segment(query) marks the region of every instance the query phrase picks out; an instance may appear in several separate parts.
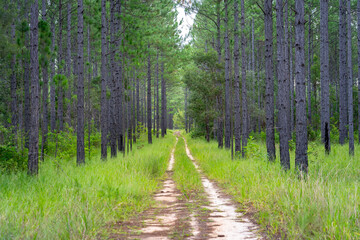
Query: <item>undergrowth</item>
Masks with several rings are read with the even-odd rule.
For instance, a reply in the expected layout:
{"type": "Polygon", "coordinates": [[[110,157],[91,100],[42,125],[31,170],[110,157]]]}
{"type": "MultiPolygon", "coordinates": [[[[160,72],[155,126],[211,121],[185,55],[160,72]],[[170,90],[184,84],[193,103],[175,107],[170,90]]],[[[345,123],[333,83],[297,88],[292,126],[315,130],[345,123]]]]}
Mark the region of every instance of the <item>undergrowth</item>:
{"type": "Polygon", "coordinates": [[[169,133],[164,139],[153,139],[154,143],[150,145],[140,140],[133,148],[134,150],[124,157],[120,154],[115,158],[101,161],[99,154],[91,160],[87,159],[84,166],[76,167],[75,160],[47,158],[40,166],[39,175],[35,177],[28,176],[25,172],[0,175],[0,239],[81,239],[96,238],[100,231],[103,232],[107,223],[129,218],[130,216],[147,208],[152,203],[151,194],[157,190],[159,181],[165,173],[171,150],[174,144],[175,138],[169,133]]]}
{"type": "MultiPolygon", "coordinates": [[[[286,172],[281,169],[278,157],[274,163],[268,163],[266,156],[266,147],[264,142],[252,140],[249,145],[248,152],[248,158],[231,160],[229,151],[218,149],[216,141],[208,143],[199,139],[192,139],[187,135],[190,150],[199,163],[205,174],[217,181],[224,187],[229,194],[233,195],[235,200],[242,204],[244,212],[252,209],[253,217],[270,238],[277,237],[284,239],[360,239],[360,222],[359,217],[360,197],[359,185],[360,177],[360,162],[357,157],[348,157],[348,146],[333,144],[330,156],[325,156],[323,146],[317,143],[309,142],[309,172],[306,179],[302,179],[294,172],[294,151],[291,151],[291,170],[286,172]]],[[[355,152],[355,156],[360,156],[360,149],[358,145],[355,152]]]]}

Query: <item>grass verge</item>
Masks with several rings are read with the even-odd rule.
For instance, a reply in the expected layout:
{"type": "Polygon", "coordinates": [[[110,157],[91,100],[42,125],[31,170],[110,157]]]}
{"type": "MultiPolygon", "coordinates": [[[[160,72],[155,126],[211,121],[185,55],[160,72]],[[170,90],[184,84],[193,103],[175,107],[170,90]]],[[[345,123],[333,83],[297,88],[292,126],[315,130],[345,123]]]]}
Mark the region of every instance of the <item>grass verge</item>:
{"type": "Polygon", "coordinates": [[[186,154],[184,140],[180,136],[175,150],[175,160],[173,178],[176,183],[178,189],[180,190],[187,200],[190,200],[197,197],[200,192],[203,192],[203,189],[200,176],[195,167],[191,161],[186,154]]]}
{"type": "Polygon", "coordinates": [[[24,173],[20,173],[0,176],[0,239],[76,239],[95,238],[106,223],[129,218],[132,215],[149,207],[152,201],[151,194],[157,190],[159,181],[165,173],[170,155],[170,151],[176,139],[170,133],[163,139],[154,138],[154,142],[151,146],[141,140],[134,146],[134,150],[124,157],[120,154],[115,158],[104,162],[100,160],[100,156],[80,167],[76,167],[75,160],[59,162],[61,167],[50,158],[40,165],[40,171],[38,177],[31,177],[24,173]]]}
{"type": "MultiPolygon", "coordinates": [[[[309,173],[306,180],[300,180],[294,169],[294,151],[291,151],[292,169],[286,172],[281,169],[278,158],[275,163],[269,163],[266,158],[266,144],[262,142],[249,141],[248,158],[244,159],[231,160],[229,151],[218,149],[216,142],[207,143],[200,139],[192,139],[187,135],[189,148],[208,177],[215,180],[243,206],[243,211],[248,212],[255,219],[270,238],[275,237],[290,239],[360,239],[360,222],[359,217],[360,197],[359,185],[360,177],[360,162],[356,157],[352,158],[348,156],[348,146],[332,145],[332,151],[329,156],[325,156],[323,146],[315,143],[309,143],[309,173]]],[[[360,156],[360,148],[356,146],[355,156],[360,156]]]]}

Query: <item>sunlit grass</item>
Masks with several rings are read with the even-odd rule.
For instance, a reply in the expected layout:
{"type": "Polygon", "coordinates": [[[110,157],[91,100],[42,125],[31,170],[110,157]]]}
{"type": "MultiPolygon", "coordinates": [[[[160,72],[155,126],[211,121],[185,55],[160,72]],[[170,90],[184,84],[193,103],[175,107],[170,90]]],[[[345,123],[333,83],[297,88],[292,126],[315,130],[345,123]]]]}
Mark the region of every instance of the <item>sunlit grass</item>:
{"type": "Polygon", "coordinates": [[[359,185],[360,177],[360,146],[355,146],[355,157],[351,158],[348,154],[348,146],[332,145],[332,151],[329,156],[325,156],[324,149],[319,143],[309,143],[309,173],[306,180],[301,180],[294,170],[294,151],[291,152],[292,169],[286,172],[281,169],[278,158],[275,163],[269,163],[266,159],[266,148],[265,143],[258,141],[251,141],[248,149],[249,157],[245,159],[230,160],[230,151],[218,149],[216,142],[207,143],[201,139],[192,139],[187,136],[189,147],[194,156],[198,160],[201,167],[209,177],[218,181],[237,201],[243,205],[244,210],[253,207],[256,211],[254,217],[264,231],[271,236],[279,235],[283,238],[294,239],[360,239],[360,221],[359,217],[360,197],[359,185]]]}
{"type": "Polygon", "coordinates": [[[134,150],[124,157],[120,153],[117,158],[108,160],[104,162],[97,157],[80,167],[76,167],[75,160],[56,163],[53,159],[47,159],[40,167],[40,171],[38,177],[31,177],[24,173],[0,176],[0,239],[73,239],[94,238],[99,232],[103,232],[106,223],[126,219],[132,215],[145,209],[151,204],[151,195],[158,187],[158,182],[165,173],[170,155],[170,151],[174,144],[175,139],[170,132],[164,139],[153,139],[154,143],[149,146],[144,140],[133,146],[134,150]]]}

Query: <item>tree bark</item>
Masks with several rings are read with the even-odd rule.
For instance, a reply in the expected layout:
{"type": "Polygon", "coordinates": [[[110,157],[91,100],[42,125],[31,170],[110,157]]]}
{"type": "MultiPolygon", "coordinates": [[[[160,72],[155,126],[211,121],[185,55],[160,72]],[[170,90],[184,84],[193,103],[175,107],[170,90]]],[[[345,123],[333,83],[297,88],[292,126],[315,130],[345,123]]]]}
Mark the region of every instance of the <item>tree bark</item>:
{"type": "Polygon", "coordinates": [[[360,0],[358,0],[357,3],[357,38],[358,56],[358,126],[359,142],[360,144],[360,0]]]}
{"type": "Polygon", "coordinates": [[[305,67],[305,52],[304,48],[305,44],[304,37],[305,28],[304,9],[304,0],[296,0],[295,3],[295,61],[296,87],[296,153],[295,162],[296,168],[302,172],[307,173],[308,166],[307,147],[308,142],[307,135],[306,110],[306,94],[305,67]]]}
{"type": "Polygon", "coordinates": [[[84,13],[83,4],[83,0],[78,0],[78,44],[77,42],[78,50],[78,56],[77,65],[78,79],[77,88],[78,86],[77,99],[78,102],[77,107],[77,163],[79,165],[86,163],[85,162],[84,135],[84,64],[83,47],[84,43],[83,28],[84,27],[83,20],[83,11],[84,13]]]}
{"type": "MultiPolygon", "coordinates": [[[[50,89],[50,127],[52,132],[54,132],[56,128],[56,100],[55,83],[54,79],[55,71],[55,59],[53,56],[51,59],[50,71],[51,70],[50,76],[51,80],[50,89]]],[[[51,31],[52,39],[51,48],[51,52],[54,53],[55,47],[55,21],[53,18],[51,21],[51,31]]]]}
{"type": "MultiPolygon", "coordinates": [[[[15,133],[16,135],[18,125],[17,108],[17,97],[16,92],[17,88],[16,71],[15,73],[16,59],[16,54],[12,54],[11,65],[11,74],[10,78],[11,102],[11,124],[13,128],[13,133],[15,133]]],[[[14,21],[11,26],[11,35],[12,43],[15,44],[16,31],[15,26],[16,28],[15,23],[14,21]]]]}
{"type": "Polygon", "coordinates": [[[272,11],[272,0],[265,0],[264,5],[264,10],[265,14],[264,18],[265,24],[265,66],[266,88],[265,92],[266,112],[266,142],[268,159],[271,161],[274,161],[276,157],[275,145],[274,124],[274,90],[273,67],[273,39],[272,34],[273,30],[272,11]]]}
{"type": "MultiPolygon", "coordinates": [[[[58,49],[58,73],[59,75],[63,74],[62,57],[63,52],[62,43],[62,21],[63,23],[62,14],[62,0],[59,0],[59,17],[58,24],[59,22],[58,49]]],[[[58,86],[58,99],[57,97],[58,105],[58,109],[57,107],[58,115],[59,129],[57,130],[62,131],[63,129],[63,91],[62,82],[59,82],[57,88],[58,86]]]]}
{"type": "Polygon", "coordinates": [[[348,49],[347,53],[348,81],[348,95],[347,93],[348,99],[348,110],[349,140],[349,153],[350,155],[354,155],[354,136],[353,115],[353,89],[352,68],[352,43],[351,36],[352,38],[351,29],[351,1],[347,0],[347,45],[348,49]]]}
{"type": "Polygon", "coordinates": [[[322,140],[328,148],[325,148],[326,153],[330,153],[330,127],[329,129],[330,124],[329,99],[330,95],[329,90],[329,56],[328,21],[328,0],[321,0],[320,3],[320,67],[321,89],[321,132],[322,140]],[[325,143],[325,138],[326,134],[328,137],[325,143]]]}
{"type": "Polygon", "coordinates": [[[240,95],[240,75],[239,62],[240,58],[239,49],[239,30],[238,25],[239,19],[238,0],[234,0],[234,116],[234,122],[235,121],[234,125],[235,147],[235,156],[239,155],[241,151],[241,116],[240,95]]]}
{"type": "Polygon", "coordinates": [[[106,65],[107,61],[107,41],[106,37],[107,33],[107,29],[106,24],[107,24],[106,17],[106,0],[101,0],[101,56],[101,159],[106,161],[107,157],[107,128],[108,120],[107,115],[108,117],[107,111],[108,113],[107,106],[106,86],[107,80],[107,69],[106,65]]]}
{"type": "Polygon", "coordinates": [[[224,0],[225,4],[225,16],[224,20],[225,26],[225,34],[224,38],[225,46],[225,148],[228,149],[230,148],[231,127],[230,112],[230,59],[229,46],[228,25],[228,0],[224,0]]]}
{"type": "Polygon", "coordinates": [[[242,157],[245,157],[246,153],[247,140],[248,134],[248,118],[247,99],[246,78],[246,56],[245,49],[246,45],[245,41],[245,17],[244,0],[241,0],[241,47],[242,63],[241,67],[242,71],[241,77],[242,75],[242,157]]]}
{"type": "Polygon", "coordinates": [[[283,0],[276,0],[276,10],[277,14],[276,19],[277,28],[276,26],[277,38],[277,70],[278,82],[279,94],[278,92],[279,99],[278,103],[279,111],[279,126],[280,148],[280,161],[283,169],[288,170],[290,167],[290,161],[288,139],[289,134],[287,133],[288,127],[288,121],[287,117],[288,115],[286,103],[289,97],[288,92],[289,89],[287,84],[286,69],[286,61],[284,51],[284,35],[283,12],[283,0]]]}
{"type": "MultiPolygon", "coordinates": [[[[312,19],[311,18],[311,11],[309,11],[308,32],[308,84],[307,89],[308,107],[308,121],[310,126],[311,126],[312,120],[311,98],[311,91],[312,93],[311,84],[311,73],[312,55],[312,43],[311,38],[312,34],[311,23],[312,19]]],[[[309,3],[309,9],[311,9],[311,0],[309,3]]]]}
{"type": "MultiPolygon", "coordinates": [[[[41,160],[44,161],[45,155],[45,150],[47,145],[48,125],[48,65],[44,60],[41,67],[42,71],[43,83],[43,90],[42,97],[43,95],[42,114],[42,135],[41,154],[41,160]]],[[[46,15],[46,0],[42,0],[42,20],[45,21],[47,20],[46,15]]]]}
{"type": "Polygon", "coordinates": [[[344,145],[347,132],[346,126],[347,120],[347,80],[348,82],[347,76],[346,53],[346,0],[340,0],[339,5],[339,143],[344,145]]]}
{"type": "MultiPolygon", "coordinates": [[[[218,96],[217,97],[217,104],[218,116],[216,120],[216,131],[217,135],[218,147],[221,148],[223,147],[223,106],[222,108],[223,103],[222,96],[220,95],[218,96]]],[[[217,43],[216,48],[217,46],[218,59],[218,63],[221,64],[221,16],[221,12],[220,7],[221,1],[216,2],[217,26],[217,43]]]]}
{"type": "Polygon", "coordinates": [[[67,103],[66,110],[66,122],[69,128],[71,125],[71,89],[70,85],[71,73],[71,3],[68,3],[67,6],[67,47],[66,66],[68,82],[68,88],[66,92],[67,103]]]}
{"type": "Polygon", "coordinates": [[[166,99],[166,84],[164,76],[164,60],[162,56],[161,63],[161,112],[162,110],[161,118],[162,122],[161,123],[161,136],[164,137],[166,133],[167,123],[167,118],[166,99]]]}
{"type": "Polygon", "coordinates": [[[39,70],[38,47],[38,1],[34,1],[31,7],[31,12],[30,35],[30,62],[31,84],[31,90],[30,101],[31,99],[30,110],[31,113],[30,118],[29,145],[28,164],[28,174],[33,175],[38,175],[38,164],[39,124],[39,114],[40,110],[39,101],[39,70]]]}
{"type": "Polygon", "coordinates": [[[150,45],[148,42],[148,51],[147,66],[148,64],[147,73],[147,115],[148,139],[148,143],[151,144],[152,144],[152,122],[151,103],[151,68],[150,49],[150,45]]]}
{"type": "Polygon", "coordinates": [[[159,53],[157,53],[157,57],[156,72],[157,76],[156,81],[156,138],[159,138],[159,128],[160,124],[159,119],[160,121],[159,112],[159,53]]]}

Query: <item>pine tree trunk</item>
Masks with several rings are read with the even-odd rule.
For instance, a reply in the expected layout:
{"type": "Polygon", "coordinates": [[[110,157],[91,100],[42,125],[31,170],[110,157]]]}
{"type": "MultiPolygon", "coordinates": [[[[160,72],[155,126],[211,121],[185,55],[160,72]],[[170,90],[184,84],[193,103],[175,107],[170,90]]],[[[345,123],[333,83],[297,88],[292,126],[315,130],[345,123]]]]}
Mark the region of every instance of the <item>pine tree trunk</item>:
{"type": "Polygon", "coordinates": [[[106,65],[107,61],[107,41],[106,37],[107,33],[106,23],[107,25],[106,16],[106,0],[101,0],[101,22],[102,26],[101,31],[101,158],[106,161],[107,157],[107,137],[108,115],[106,90],[107,90],[106,86],[107,80],[107,69],[106,65]]]}
{"type": "Polygon", "coordinates": [[[161,65],[161,112],[162,110],[161,117],[161,136],[164,137],[166,133],[167,122],[167,118],[166,101],[166,84],[164,76],[164,61],[162,56],[161,65]]]}
{"type": "Polygon", "coordinates": [[[329,99],[330,95],[329,90],[329,56],[328,21],[328,0],[321,0],[320,3],[320,67],[321,89],[321,132],[322,140],[325,144],[325,148],[326,154],[330,152],[330,127],[329,99]]]}
{"type": "Polygon", "coordinates": [[[245,157],[246,153],[247,140],[248,134],[248,119],[247,98],[246,77],[246,58],[245,49],[246,45],[245,41],[245,17],[244,0],[241,0],[241,43],[242,67],[241,65],[242,73],[241,75],[242,79],[242,157],[245,157]]]}
{"type": "Polygon", "coordinates": [[[351,35],[352,37],[351,30],[351,1],[347,0],[347,45],[348,49],[347,53],[348,81],[348,95],[347,93],[348,99],[348,110],[349,140],[349,153],[350,155],[354,155],[354,136],[353,115],[353,89],[352,68],[352,44],[351,35]]]}
{"type": "MultiPolygon", "coordinates": [[[[54,132],[56,128],[56,97],[54,76],[55,74],[55,59],[53,56],[51,59],[50,71],[51,70],[50,76],[51,80],[50,89],[50,127],[52,132],[54,132]]],[[[51,52],[53,53],[55,49],[55,23],[53,18],[51,21],[51,31],[52,39],[51,48],[51,52]]]]}
{"type": "Polygon", "coordinates": [[[288,140],[291,140],[292,136],[291,135],[291,126],[290,101],[290,78],[289,51],[289,38],[288,9],[288,2],[287,0],[285,1],[284,10],[285,8],[284,15],[285,21],[284,30],[284,34],[285,38],[284,39],[284,57],[286,85],[285,87],[287,96],[285,100],[288,123],[287,126],[288,140]]]}
{"type": "Polygon", "coordinates": [[[66,64],[68,83],[68,88],[66,92],[67,103],[66,114],[66,122],[70,128],[71,124],[71,89],[70,85],[71,73],[71,3],[68,3],[67,6],[67,51],[66,64]]]}
{"type": "Polygon", "coordinates": [[[277,63],[278,93],[279,99],[278,103],[279,111],[279,126],[280,148],[280,161],[283,169],[288,170],[290,167],[290,161],[288,139],[289,135],[287,131],[288,129],[288,121],[287,117],[288,115],[286,103],[289,97],[288,92],[289,88],[287,84],[286,67],[286,61],[284,51],[284,35],[283,12],[283,0],[276,0],[276,10],[277,14],[276,19],[277,28],[276,26],[277,38],[277,63]]]}
{"type": "Polygon", "coordinates": [[[159,124],[160,126],[159,117],[159,53],[157,53],[157,57],[156,72],[157,76],[156,81],[156,138],[159,138],[159,124]]]}
{"type": "Polygon", "coordinates": [[[240,75],[239,62],[240,58],[239,53],[239,30],[238,26],[239,18],[238,4],[238,0],[234,0],[234,119],[235,117],[234,124],[235,147],[235,156],[239,155],[241,151],[241,117],[240,96],[240,75]]]}
{"type": "Polygon", "coordinates": [[[297,0],[295,3],[295,61],[296,87],[296,153],[295,162],[296,168],[305,173],[307,173],[308,166],[307,149],[308,140],[307,137],[307,130],[306,107],[305,66],[305,48],[304,50],[305,43],[304,36],[305,38],[305,33],[304,4],[304,0],[297,0]]]}
{"type": "Polygon", "coordinates": [[[347,120],[347,84],[348,80],[347,76],[346,53],[346,0],[340,0],[339,7],[339,143],[344,145],[347,132],[346,126],[347,120]]]}
{"type": "MultiPolygon", "coordinates": [[[[63,74],[62,57],[63,52],[62,43],[62,21],[63,23],[62,14],[62,0],[59,0],[59,18],[58,22],[59,26],[58,45],[58,74],[63,74]]],[[[58,105],[57,112],[58,110],[57,116],[58,114],[59,129],[57,130],[62,131],[63,129],[63,91],[62,84],[63,83],[59,82],[57,88],[58,86],[58,95],[57,102],[58,100],[58,105]]]]}
{"type": "Polygon", "coordinates": [[[83,19],[83,11],[84,13],[83,4],[83,0],[78,0],[78,40],[77,44],[78,48],[77,67],[78,77],[77,88],[78,86],[77,99],[78,103],[77,104],[77,158],[77,164],[80,165],[85,163],[84,135],[84,56],[83,49],[84,41],[83,30],[84,26],[83,19]]]}
{"type": "MultiPolygon", "coordinates": [[[[87,110],[88,130],[88,147],[89,161],[91,158],[91,121],[92,117],[91,110],[91,97],[90,99],[91,91],[91,58],[90,53],[91,55],[90,48],[90,24],[88,24],[87,33],[87,47],[88,63],[89,63],[87,67],[88,75],[88,85],[87,106],[87,110]]],[[[90,11],[89,14],[90,15],[91,15],[90,11]]]]}
{"type": "Polygon", "coordinates": [[[358,0],[357,3],[357,38],[358,56],[358,124],[359,144],[360,142],[360,0],[358,0]]]}
{"type": "Polygon", "coordinates": [[[225,26],[225,34],[224,38],[225,46],[225,148],[228,149],[230,148],[231,125],[230,114],[230,59],[229,46],[228,25],[228,0],[224,0],[225,4],[225,16],[224,20],[225,26]]]}
{"type": "MultiPolygon", "coordinates": [[[[312,118],[311,99],[311,91],[312,93],[311,86],[311,73],[312,55],[312,46],[311,37],[312,33],[311,24],[311,11],[309,11],[308,31],[308,84],[307,89],[308,107],[308,121],[310,126],[311,126],[312,118]]],[[[309,4],[309,9],[311,9],[311,0],[309,4]]]]}
{"type": "Polygon", "coordinates": [[[30,107],[30,120],[29,143],[28,166],[28,173],[35,176],[38,172],[38,160],[39,126],[39,115],[40,111],[39,100],[39,70],[38,47],[38,1],[34,1],[31,7],[30,37],[30,63],[31,85],[31,93],[30,98],[31,102],[30,107]]]}
{"type": "Polygon", "coordinates": [[[147,115],[148,139],[148,143],[151,144],[152,144],[152,123],[151,102],[151,68],[150,49],[150,44],[148,43],[148,51],[147,66],[148,64],[147,73],[147,115]]]}
{"type": "MultiPolygon", "coordinates": [[[[217,98],[217,104],[218,116],[216,120],[216,131],[217,135],[218,147],[221,148],[223,147],[223,106],[222,108],[223,102],[222,97],[220,94],[217,98]]],[[[217,42],[216,48],[217,46],[218,59],[218,63],[221,64],[221,18],[221,14],[220,7],[221,1],[219,1],[215,4],[217,4],[217,42]]]]}
{"type": "Polygon", "coordinates": [[[272,0],[265,0],[264,12],[265,12],[264,16],[265,26],[265,66],[266,88],[265,92],[266,112],[266,142],[268,158],[270,161],[274,161],[276,157],[275,145],[274,124],[274,90],[273,67],[273,39],[272,34],[273,30],[272,11],[272,0]]]}
{"type": "MultiPolygon", "coordinates": [[[[28,51],[30,47],[29,44],[29,35],[27,31],[25,34],[25,50],[23,62],[24,68],[24,132],[25,144],[25,148],[29,148],[29,140],[30,122],[31,118],[30,107],[30,69],[28,55],[28,51]]],[[[28,8],[27,10],[25,6],[25,16],[24,21],[28,21],[28,8]]]]}
{"type": "MultiPolygon", "coordinates": [[[[43,60],[41,68],[42,69],[43,85],[43,89],[42,96],[43,94],[42,114],[42,135],[41,154],[41,160],[44,161],[45,155],[45,150],[47,145],[48,125],[48,65],[43,60]]],[[[42,0],[42,20],[45,21],[47,20],[46,15],[46,0],[42,0]]]]}
{"type": "MultiPolygon", "coordinates": [[[[16,71],[15,73],[16,59],[16,54],[12,54],[11,65],[10,87],[11,93],[11,124],[13,128],[13,133],[15,133],[16,135],[18,125],[17,110],[17,97],[16,92],[17,88],[16,71]]],[[[13,22],[11,26],[11,35],[12,43],[15,44],[16,31],[15,27],[15,22],[13,22]]]]}

